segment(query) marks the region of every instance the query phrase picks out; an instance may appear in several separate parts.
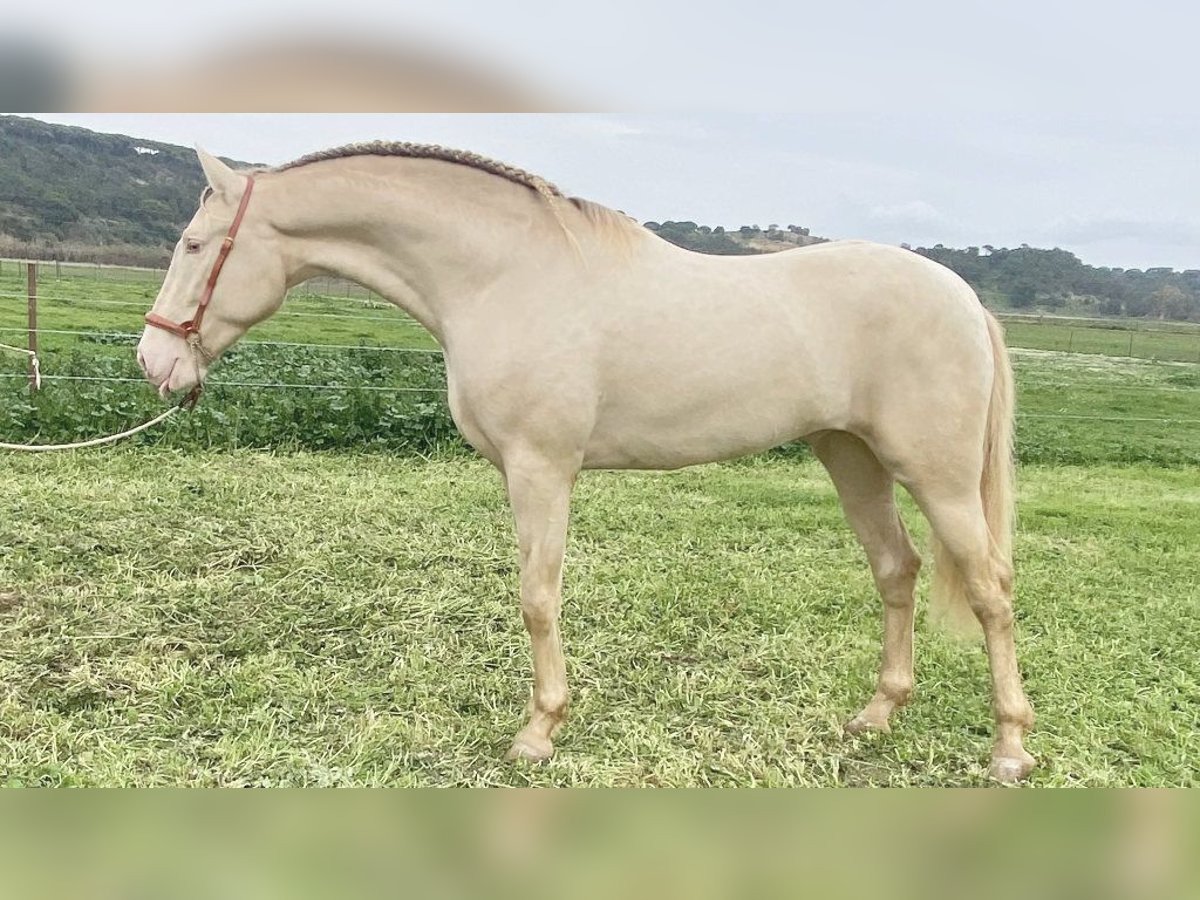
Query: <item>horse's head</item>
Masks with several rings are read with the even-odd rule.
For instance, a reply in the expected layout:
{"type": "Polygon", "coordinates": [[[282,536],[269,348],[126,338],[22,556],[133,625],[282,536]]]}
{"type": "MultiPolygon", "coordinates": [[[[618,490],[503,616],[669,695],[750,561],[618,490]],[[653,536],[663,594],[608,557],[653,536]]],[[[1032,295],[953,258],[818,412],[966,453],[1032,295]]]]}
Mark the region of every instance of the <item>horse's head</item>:
{"type": "Polygon", "coordinates": [[[282,303],[287,285],[279,238],[262,213],[250,176],[235,172],[218,159],[198,148],[197,152],[209,186],[202,197],[200,207],[177,243],[169,268],[136,351],[138,361],[147,378],[158,387],[164,397],[171,392],[190,389],[202,382],[212,361],[233,344],[252,326],[273,314],[282,303]]]}

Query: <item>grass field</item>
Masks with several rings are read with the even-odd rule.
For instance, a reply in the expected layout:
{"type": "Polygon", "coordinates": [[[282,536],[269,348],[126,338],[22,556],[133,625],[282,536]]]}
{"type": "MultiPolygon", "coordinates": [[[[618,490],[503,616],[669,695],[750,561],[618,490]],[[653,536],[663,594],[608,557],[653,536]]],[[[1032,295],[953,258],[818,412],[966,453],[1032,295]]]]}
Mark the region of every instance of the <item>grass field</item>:
{"type": "MultiPolygon", "coordinates": [[[[445,409],[436,394],[386,395],[391,388],[440,388],[440,360],[418,354],[254,345],[239,347],[214,374],[214,381],[363,384],[359,391],[212,387],[198,411],[134,446],[49,458],[6,455],[0,477],[0,784],[614,784],[981,785],[991,729],[984,653],[919,628],[917,697],[888,737],[843,739],[839,727],[871,694],[882,629],[868,571],[821,468],[795,451],[667,475],[587,473],[578,488],[567,574],[564,631],[574,692],[573,713],[550,765],[513,767],[501,762],[529,691],[528,648],[517,605],[514,540],[497,475],[447,438],[445,409]],[[376,453],[295,452],[312,446],[375,447],[376,453]]],[[[1019,652],[1039,721],[1028,747],[1041,761],[1034,785],[1196,785],[1200,727],[1200,367],[1192,359],[1200,334],[1015,321],[1007,327],[1018,381],[1021,517],[1018,547],[1019,652]]],[[[0,403],[7,439],[45,437],[53,421],[72,438],[117,430],[162,407],[141,383],[51,382],[31,406],[17,357],[7,359],[0,403]]],[[[327,284],[320,295],[298,294],[250,340],[432,349],[431,338],[401,314],[327,284]]],[[[153,273],[66,272],[41,284],[43,329],[136,332],[158,286],[153,273]]],[[[47,373],[136,378],[129,338],[43,334],[47,373]]],[[[0,342],[23,343],[24,279],[9,262],[0,265],[0,342]]],[[[908,523],[923,538],[924,522],[909,509],[908,523]]]]}
{"type": "MultiPolygon", "coordinates": [[[[191,454],[136,449],[84,456],[6,460],[2,475],[7,514],[0,525],[0,764],[9,782],[27,784],[592,784],[970,785],[982,783],[990,722],[984,654],[918,628],[918,695],[889,736],[844,740],[838,727],[870,694],[879,647],[880,620],[867,569],[819,466],[779,460],[704,467],[670,475],[586,473],[579,488],[567,575],[564,631],[574,689],[573,715],[550,765],[512,767],[500,761],[528,693],[528,650],[515,599],[515,553],[499,479],[481,462],[337,455],[191,454]]],[[[1196,785],[1200,740],[1200,587],[1200,478],[1193,469],[1030,467],[1022,472],[1018,610],[1020,655],[1039,722],[1028,746],[1042,760],[1034,785],[1196,785]]]]}
{"type": "Polygon", "coordinates": [[[1149,462],[1169,466],[1200,466],[1200,365],[1015,349],[1011,354],[1016,374],[1018,410],[1017,446],[1020,457],[1028,462],[1084,464],[1149,462]]]}
{"type": "Polygon", "coordinates": [[[1184,329],[1169,330],[1136,320],[1114,320],[1104,323],[1089,321],[1073,324],[1060,320],[1034,321],[1010,321],[1004,322],[1009,346],[1025,348],[1132,358],[1200,363],[1200,330],[1184,329]]]}

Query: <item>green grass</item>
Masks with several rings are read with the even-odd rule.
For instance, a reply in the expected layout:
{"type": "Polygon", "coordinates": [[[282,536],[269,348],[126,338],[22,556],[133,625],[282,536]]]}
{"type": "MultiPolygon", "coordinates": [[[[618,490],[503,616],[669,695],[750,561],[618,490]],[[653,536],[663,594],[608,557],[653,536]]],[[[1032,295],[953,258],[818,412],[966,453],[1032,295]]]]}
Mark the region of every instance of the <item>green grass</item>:
{"type": "MultiPolygon", "coordinates": [[[[366,449],[426,452],[457,443],[444,398],[444,374],[440,357],[371,350],[351,351],[244,346],[232,350],[216,369],[201,407],[138,439],[143,443],[182,448],[366,449]],[[221,381],[250,383],[330,383],[347,387],[334,390],[221,386],[221,381]]],[[[1017,447],[1021,460],[1028,463],[1200,465],[1200,365],[1018,350],[1013,353],[1018,387],[1017,447]]],[[[127,347],[118,359],[85,351],[65,352],[47,359],[47,372],[86,379],[101,375],[128,377],[132,382],[50,381],[32,404],[21,376],[23,362],[14,355],[0,363],[0,399],[0,431],[9,441],[68,441],[119,431],[160,411],[163,403],[132,371],[127,347]]],[[[793,447],[779,452],[795,455],[793,447]]]]}
{"type": "Polygon", "coordinates": [[[1037,351],[1017,349],[1012,355],[1017,378],[1018,421],[1017,446],[1020,458],[1026,462],[1083,464],[1148,462],[1168,466],[1200,466],[1200,365],[1037,351]]]}
{"type": "MultiPolygon", "coordinates": [[[[745,785],[981,784],[988,753],[990,720],[984,655],[918,627],[918,694],[889,736],[843,740],[839,727],[871,694],[880,638],[878,605],[864,561],[821,470],[812,463],[761,459],[664,475],[585,473],[577,490],[563,624],[575,702],[555,760],[542,767],[501,762],[528,693],[528,651],[515,598],[515,549],[499,479],[484,463],[459,457],[426,461],[371,455],[199,453],[127,449],[88,455],[6,458],[2,476],[6,513],[0,524],[0,767],[9,783],[57,785],[338,785],[342,784],[745,785]]],[[[1028,745],[1041,762],[1034,785],[1196,785],[1200,744],[1200,587],[1200,476],[1195,469],[1093,466],[1023,469],[1018,565],[1019,650],[1039,722],[1028,745]]]]}

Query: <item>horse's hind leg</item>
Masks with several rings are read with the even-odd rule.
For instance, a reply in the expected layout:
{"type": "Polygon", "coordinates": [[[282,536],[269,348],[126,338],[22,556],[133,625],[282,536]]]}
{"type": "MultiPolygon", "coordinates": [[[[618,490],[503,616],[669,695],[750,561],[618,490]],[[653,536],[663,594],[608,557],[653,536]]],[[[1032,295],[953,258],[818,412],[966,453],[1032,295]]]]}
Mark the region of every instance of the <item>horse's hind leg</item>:
{"type": "Polygon", "coordinates": [[[1024,778],[1034,768],[1035,760],[1023,747],[1023,736],[1033,723],[1033,710],[1024,693],[1017,663],[1013,626],[1012,567],[993,552],[991,537],[981,501],[976,477],[961,479],[961,486],[956,487],[944,476],[927,484],[915,483],[910,488],[961,577],[968,604],[983,628],[992,678],[993,706],[996,726],[990,775],[998,781],[1013,782],[1024,778]]]}
{"type": "Polygon", "coordinates": [[[914,589],[921,561],[900,518],[895,502],[894,479],[860,438],[844,432],[827,432],[810,441],[818,457],[831,475],[847,518],[865,550],[884,606],[884,632],[882,658],[875,694],[863,710],[847,724],[846,731],[853,733],[871,730],[888,731],[890,715],[909,700],[913,686],[913,637],[914,589]]]}

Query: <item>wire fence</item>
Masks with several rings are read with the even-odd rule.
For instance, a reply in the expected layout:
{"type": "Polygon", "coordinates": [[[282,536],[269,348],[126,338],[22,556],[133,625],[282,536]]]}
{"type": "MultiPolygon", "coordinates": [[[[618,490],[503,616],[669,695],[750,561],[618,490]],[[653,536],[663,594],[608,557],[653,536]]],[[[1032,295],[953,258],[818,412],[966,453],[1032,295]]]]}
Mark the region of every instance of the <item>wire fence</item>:
{"type": "MultiPolygon", "coordinates": [[[[229,387],[275,389],[298,389],[344,391],[359,391],[402,394],[410,393],[419,394],[446,394],[446,388],[430,387],[411,387],[350,384],[334,384],[303,382],[275,382],[224,380],[218,378],[205,381],[209,387],[229,387]]],[[[40,380],[45,381],[136,384],[140,386],[145,384],[145,379],[134,377],[106,376],[42,375],[40,380]]],[[[0,373],[0,378],[9,379],[25,379],[24,375],[5,373],[0,373]]]]}
{"type": "Polygon", "coordinates": [[[1200,327],[1189,323],[1148,322],[1140,320],[1123,320],[999,314],[1010,340],[1025,348],[1076,354],[1097,355],[1161,361],[1200,362],[1200,327]]]}
{"type": "MultiPolygon", "coordinates": [[[[275,315],[284,318],[303,317],[360,319],[366,321],[394,321],[393,317],[352,314],[308,313],[283,310],[275,315]]],[[[132,299],[126,300],[102,298],[91,298],[83,302],[99,306],[134,308],[146,311],[149,305],[146,299],[132,299]]],[[[81,302],[78,297],[49,295],[39,292],[38,297],[39,301],[66,303],[75,306],[81,302]]],[[[8,298],[27,299],[26,293],[0,291],[0,299],[8,298]]],[[[372,308],[385,309],[391,306],[381,304],[372,308]]]]}
{"type": "MultiPolygon", "coordinates": [[[[40,280],[46,282],[84,280],[114,283],[161,285],[166,273],[164,268],[69,261],[53,259],[31,259],[2,257],[0,261],[0,279],[11,271],[23,277],[30,263],[37,266],[40,280]]],[[[375,302],[385,302],[370,290],[354,282],[334,276],[316,276],[293,290],[298,294],[351,299],[357,298],[375,302]]]]}
{"type": "MultiPolygon", "coordinates": [[[[36,305],[45,313],[68,313],[73,324],[90,310],[136,310],[139,314],[132,322],[140,328],[140,313],[148,310],[166,273],[160,269],[55,261],[0,259],[0,310],[16,311],[19,300],[27,303],[32,317],[35,305],[28,290],[18,289],[22,281],[36,286],[36,305]],[[141,295],[93,296],[97,282],[141,289],[141,295]]],[[[1127,351],[1118,355],[1133,359],[1160,359],[1167,350],[1179,361],[1200,360],[1200,329],[1173,328],[1145,331],[1066,319],[1052,319],[1049,324],[1057,330],[1039,334],[1034,348],[1082,355],[1092,348],[1127,351]]],[[[402,324],[417,327],[389,302],[358,285],[337,278],[323,277],[310,280],[289,293],[289,297],[326,305],[334,311],[283,308],[272,319],[402,324]],[[390,311],[381,315],[335,311],[341,303],[357,307],[390,311]]],[[[445,396],[445,385],[372,384],[259,379],[215,378],[208,382],[212,387],[281,391],[358,392],[383,394],[445,396]]],[[[344,353],[369,351],[392,355],[399,361],[406,357],[440,359],[440,349],[368,342],[256,339],[239,341],[238,348],[277,348],[344,353]]],[[[22,325],[0,325],[0,334],[44,335],[100,344],[126,342],[132,344],[142,333],[138,330],[43,326],[31,320],[22,325]]],[[[1200,419],[1185,417],[1103,414],[1067,411],[1019,412],[1026,419],[1178,425],[1200,425],[1200,419]]],[[[145,384],[133,371],[127,375],[40,374],[41,382],[145,384]]],[[[1121,392],[1200,394],[1196,388],[1127,384],[1117,386],[1121,392]]],[[[1043,317],[1008,316],[1010,335],[1022,326],[1044,326],[1043,317]]],[[[1041,381],[1036,388],[1070,390],[1078,385],[1041,381]]],[[[27,377],[16,373],[1,373],[0,378],[9,381],[27,377]]]]}
{"type": "MultiPolygon", "coordinates": [[[[361,351],[366,350],[402,354],[411,354],[441,357],[441,350],[406,347],[395,347],[383,345],[355,344],[315,343],[249,339],[238,342],[239,347],[267,346],[312,349],[361,351]]],[[[141,336],[141,332],[101,331],[65,329],[38,328],[34,330],[39,334],[64,335],[108,339],[117,338],[127,340],[131,342],[141,336]]],[[[0,327],[0,333],[26,333],[28,329],[17,327],[0,327]]]]}

